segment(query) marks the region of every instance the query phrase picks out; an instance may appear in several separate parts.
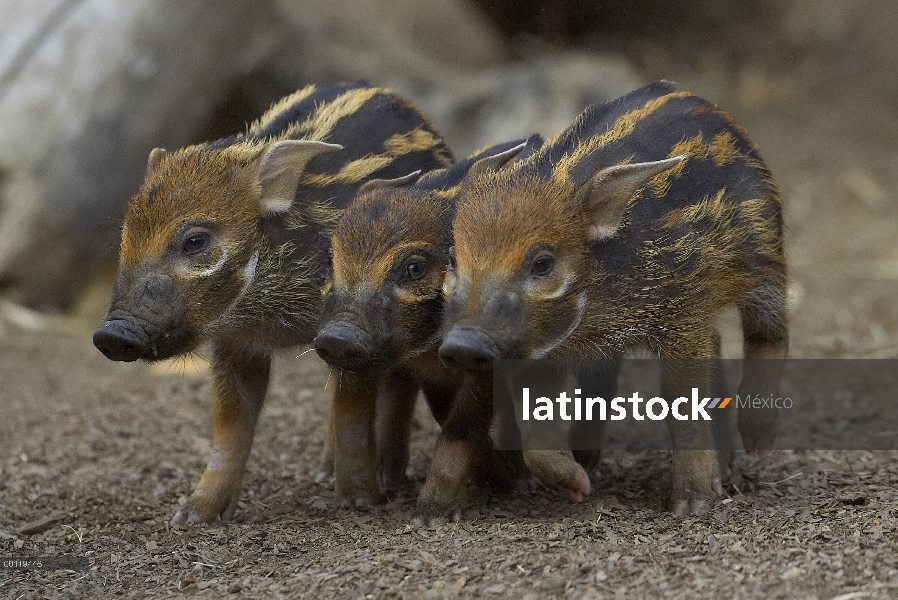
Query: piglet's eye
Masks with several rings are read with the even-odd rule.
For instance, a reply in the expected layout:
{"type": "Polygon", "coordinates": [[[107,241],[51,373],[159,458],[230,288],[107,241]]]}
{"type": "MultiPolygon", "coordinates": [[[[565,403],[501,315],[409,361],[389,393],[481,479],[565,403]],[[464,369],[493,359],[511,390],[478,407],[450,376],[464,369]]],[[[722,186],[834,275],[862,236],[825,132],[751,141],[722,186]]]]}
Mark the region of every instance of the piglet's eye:
{"type": "Polygon", "coordinates": [[[405,270],[405,276],[410,280],[417,280],[423,278],[427,272],[427,264],[422,261],[416,261],[408,264],[405,270]]]}
{"type": "Polygon", "coordinates": [[[456,259],[455,247],[454,246],[449,249],[448,263],[451,270],[456,270],[457,266],[456,259]]]}
{"type": "Polygon", "coordinates": [[[187,237],[184,241],[182,250],[185,255],[195,255],[203,251],[209,246],[211,238],[210,234],[203,232],[201,233],[194,233],[187,237]]]}
{"type": "Polygon", "coordinates": [[[551,274],[554,268],[555,259],[551,256],[541,256],[534,261],[531,268],[531,275],[543,277],[551,274]]]}

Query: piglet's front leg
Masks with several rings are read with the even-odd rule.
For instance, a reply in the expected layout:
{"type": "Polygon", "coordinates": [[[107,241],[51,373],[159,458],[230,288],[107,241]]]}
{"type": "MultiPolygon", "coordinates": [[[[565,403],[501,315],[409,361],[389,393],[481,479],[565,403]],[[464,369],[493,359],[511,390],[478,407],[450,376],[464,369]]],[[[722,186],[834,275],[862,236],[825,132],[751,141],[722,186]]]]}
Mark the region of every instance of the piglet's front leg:
{"type": "Polygon", "coordinates": [[[188,525],[196,523],[208,523],[220,520],[226,522],[231,520],[236,510],[244,472],[252,444],[256,422],[264,401],[269,379],[271,359],[268,354],[252,354],[230,351],[216,346],[213,351],[214,429],[212,451],[205,471],[199,483],[184,507],[176,513],[171,521],[172,525],[188,525]]]}
{"type": "MultiPolygon", "coordinates": [[[[672,479],[670,511],[679,516],[706,514],[723,493],[719,463],[710,423],[702,419],[700,413],[690,408],[688,415],[681,415],[689,418],[677,418],[669,414],[667,422],[673,445],[672,479]]],[[[699,402],[709,393],[711,377],[710,361],[706,359],[680,360],[662,359],[662,392],[665,398],[685,398],[692,400],[694,394],[699,402]]]]}
{"type": "Polygon", "coordinates": [[[418,525],[428,525],[450,517],[458,519],[461,508],[467,499],[467,484],[469,477],[479,469],[484,460],[488,459],[492,450],[492,441],[489,434],[492,420],[492,405],[491,382],[484,378],[476,381],[468,380],[461,385],[435,446],[430,472],[418,498],[416,512],[412,522],[418,525]]]}
{"type": "Polygon", "coordinates": [[[382,489],[388,494],[393,494],[408,488],[409,482],[406,473],[409,461],[410,434],[414,415],[415,403],[420,386],[408,372],[397,370],[388,375],[383,385],[383,389],[377,400],[377,450],[379,470],[378,478],[382,485],[382,489]]]}
{"type": "Polygon", "coordinates": [[[441,433],[435,446],[433,460],[426,482],[420,493],[413,521],[415,525],[429,525],[441,522],[450,517],[457,520],[460,515],[460,510],[466,499],[466,486],[469,475],[473,472],[478,450],[469,440],[455,438],[441,433]]]}
{"type": "MultiPolygon", "coordinates": [[[[521,403],[514,402],[514,409],[521,434],[521,440],[523,451],[523,459],[528,471],[548,487],[566,495],[571,502],[577,503],[590,493],[590,481],[585,469],[578,463],[569,447],[570,423],[563,420],[541,421],[534,422],[531,418],[524,420],[522,410],[521,403]]],[[[532,397],[551,397],[555,395],[553,385],[542,382],[526,384],[532,397]]],[[[509,390],[513,398],[525,385],[516,374],[509,379],[509,390]]],[[[594,443],[600,443],[597,438],[594,443]]]]}
{"type": "Polygon", "coordinates": [[[557,450],[524,450],[523,455],[525,464],[532,475],[536,477],[545,485],[566,494],[571,502],[577,503],[590,493],[590,483],[588,475],[584,469],[575,459],[573,453],[569,450],[555,449],[557,450]]]}
{"type": "Polygon", "coordinates": [[[378,488],[377,477],[376,424],[376,404],[378,384],[377,378],[370,375],[335,369],[331,381],[333,388],[331,406],[331,417],[333,421],[335,492],[335,502],[339,505],[361,507],[383,502],[384,498],[378,488]]]}

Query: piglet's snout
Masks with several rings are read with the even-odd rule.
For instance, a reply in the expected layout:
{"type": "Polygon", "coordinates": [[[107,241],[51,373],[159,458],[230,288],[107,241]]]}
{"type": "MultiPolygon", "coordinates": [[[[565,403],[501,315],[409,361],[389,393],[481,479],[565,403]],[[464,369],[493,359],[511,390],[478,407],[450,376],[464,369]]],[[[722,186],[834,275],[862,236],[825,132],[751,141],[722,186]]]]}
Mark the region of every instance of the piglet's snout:
{"type": "Polygon", "coordinates": [[[314,341],[314,347],[318,355],[327,363],[337,367],[349,369],[358,368],[366,364],[371,358],[371,338],[366,332],[351,323],[339,321],[330,324],[320,331],[314,341]]]}
{"type": "Polygon", "coordinates": [[[125,319],[106,320],[93,336],[93,345],[109,359],[117,361],[132,362],[142,357],[146,349],[146,336],[139,327],[125,319]]]}
{"type": "Polygon", "coordinates": [[[488,370],[492,368],[494,362],[498,357],[498,348],[490,337],[476,329],[464,328],[457,328],[450,331],[446,336],[438,352],[443,363],[449,367],[471,370],[488,370]]]}

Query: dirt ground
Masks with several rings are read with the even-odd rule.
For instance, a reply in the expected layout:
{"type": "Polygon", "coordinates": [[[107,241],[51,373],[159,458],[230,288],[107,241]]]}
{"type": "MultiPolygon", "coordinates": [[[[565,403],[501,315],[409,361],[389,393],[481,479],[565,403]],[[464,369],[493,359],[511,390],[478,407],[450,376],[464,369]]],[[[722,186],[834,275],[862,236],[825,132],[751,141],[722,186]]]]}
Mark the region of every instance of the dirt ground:
{"type": "MultiPolygon", "coordinates": [[[[0,556],[88,556],[92,565],[85,572],[0,570],[0,598],[174,597],[182,594],[208,597],[439,598],[443,597],[588,598],[898,598],[898,454],[889,452],[776,451],[763,461],[740,454],[724,498],[707,517],[676,518],[664,510],[671,458],[667,453],[608,454],[592,476],[594,493],[576,506],[533,483],[530,492],[513,498],[493,498],[469,508],[458,523],[430,528],[410,527],[413,494],[365,511],[331,507],[332,483],[314,483],[324,430],[327,371],[314,354],[291,350],[277,356],[269,398],[261,419],[234,523],[173,531],[167,523],[199,479],[210,449],[211,401],[204,373],[182,363],[158,367],[107,362],[90,344],[91,323],[62,318],[46,318],[0,304],[0,556]]],[[[709,60],[697,66],[647,64],[648,79],[663,75],[719,103],[745,125],[781,185],[786,208],[791,276],[791,345],[793,357],[898,358],[898,317],[894,297],[898,274],[898,205],[892,192],[898,185],[898,124],[893,101],[869,92],[849,62],[829,63],[826,55],[809,55],[770,70],[736,69],[709,60]]],[[[424,480],[436,430],[425,410],[417,413],[411,470],[418,487],[424,480]]],[[[738,337],[728,323],[725,352],[735,355],[738,337]]]]}

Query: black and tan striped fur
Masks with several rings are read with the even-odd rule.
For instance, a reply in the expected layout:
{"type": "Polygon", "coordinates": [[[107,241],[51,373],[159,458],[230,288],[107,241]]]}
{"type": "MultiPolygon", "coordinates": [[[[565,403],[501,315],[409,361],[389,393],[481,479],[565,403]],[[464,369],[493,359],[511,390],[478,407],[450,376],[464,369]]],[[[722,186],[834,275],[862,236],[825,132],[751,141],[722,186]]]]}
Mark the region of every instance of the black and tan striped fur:
{"type": "Polygon", "coordinates": [[[229,519],[234,513],[256,420],[265,397],[272,351],[276,348],[312,342],[321,301],[321,289],[328,263],[330,230],[361,185],[371,178],[392,178],[418,169],[427,170],[451,165],[451,153],[427,120],[408,102],[390,90],[357,84],[305,88],[278,102],[243,134],[170,152],[152,151],[144,184],[129,203],[122,234],[120,269],[107,319],[93,341],[108,356],[116,360],[156,360],[191,352],[204,342],[211,343],[215,410],[213,448],[208,467],[186,507],[175,516],[174,523],[229,519]]]}
{"type": "MultiPolygon", "coordinates": [[[[425,173],[412,184],[409,178],[393,182],[372,182],[347,209],[332,235],[332,272],[325,289],[324,308],[315,347],[321,357],[340,370],[332,399],[332,453],[325,456],[324,468],[335,467],[337,500],[350,504],[363,504],[382,498],[377,483],[377,473],[386,492],[403,487],[408,456],[408,438],[415,398],[422,388],[436,420],[445,427],[453,410],[453,400],[460,386],[480,386],[479,393],[489,404],[491,387],[472,382],[464,372],[441,365],[437,353],[443,309],[442,287],[449,259],[454,202],[459,184],[471,169],[499,165],[532,152],[542,141],[537,135],[529,139],[489,147],[448,168],[425,173]]],[[[501,457],[491,454],[488,439],[484,451],[454,464],[434,463],[431,473],[460,468],[453,497],[463,495],[469,474],[475,471],[483,482],[502,475],[501,457]]]]}
{"type": "MultiPolygon", "coordinates": [[[[638,346],[648,347],[662,359],[663,396],[673,398],[684,395],[695,385],[706,395],[711,378],[705,367],[694,373],[671,367],[676,359],[710,359],[716,351],[715,319],[724,307],[734,303],[741,311],[746,358],[784,358],[787,344],[782,207],[778,192],[769,172],[741,128],[713,104],[659,82],[604,105],[588,108],[571,126],[547,140],[541,151],[507,169],[477,176],[466,183],[453,229],[458,268],[450,273],[446,337],[439,355],[462,366],[482,368],[495,358],[614,358],[638,346]]],[[[671,506],[676,513],[704,512],[721,488],[714,452],[690,448],[711,448],[708,429],[700,422],[670,422],[675,451],[671,506]]],[[[760,449],[770,442],[769,423],[739,422],[747,449],[760,449]]],[[[558,471],[576,495],[582,475],[570,457],[544,474],[550,481],[558,471]]],[[[762,379],[766,389],[778,379],[778,368],[753,372],[750,366],[744,381],[762,379]]]]}

